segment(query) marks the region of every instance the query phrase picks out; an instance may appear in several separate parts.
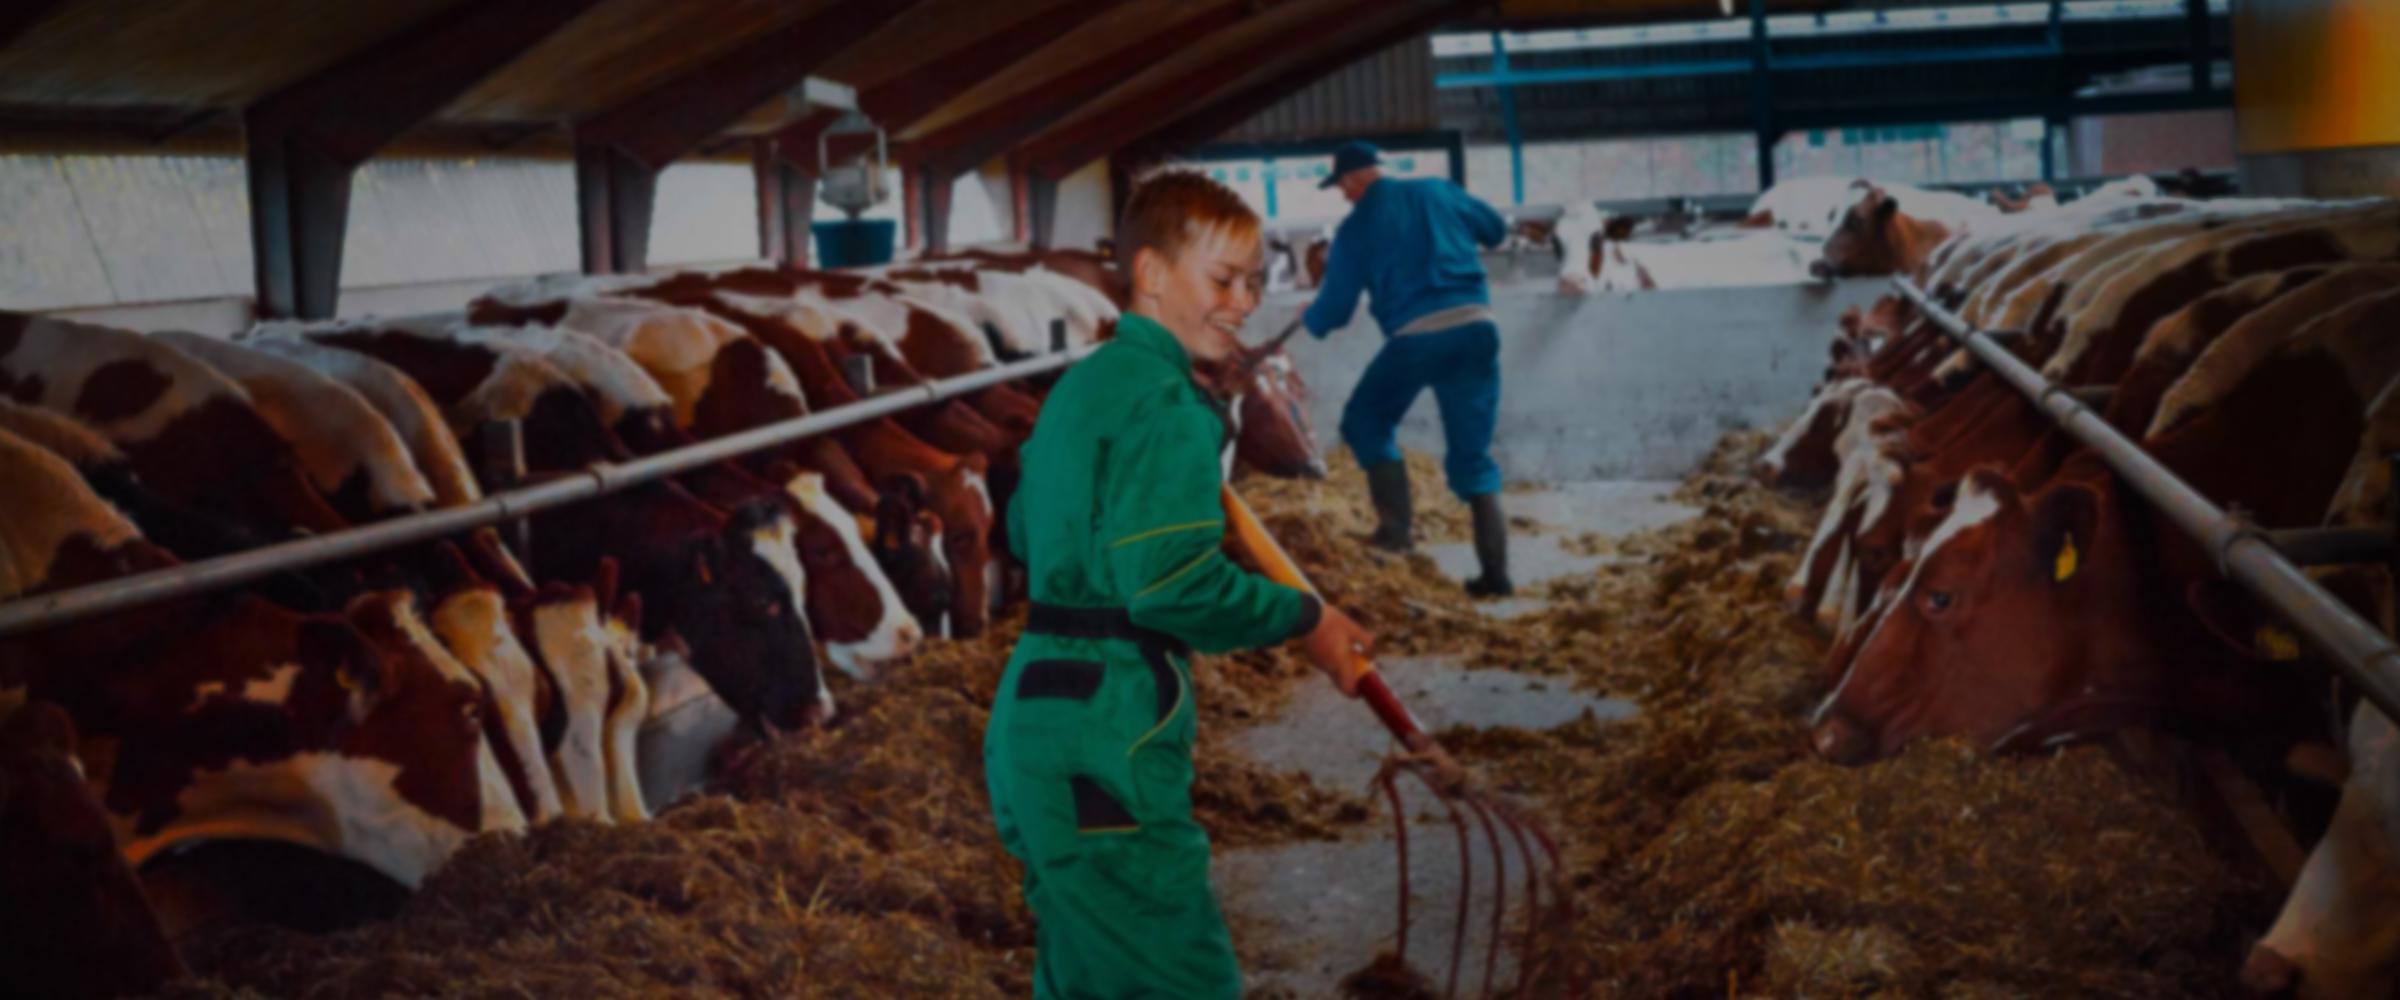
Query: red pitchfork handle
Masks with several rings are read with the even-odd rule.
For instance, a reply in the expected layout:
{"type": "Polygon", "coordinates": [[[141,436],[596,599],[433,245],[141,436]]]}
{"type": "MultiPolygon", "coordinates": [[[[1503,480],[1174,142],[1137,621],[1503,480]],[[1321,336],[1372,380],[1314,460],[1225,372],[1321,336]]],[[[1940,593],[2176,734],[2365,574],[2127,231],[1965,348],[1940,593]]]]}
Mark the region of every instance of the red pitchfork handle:
{"type": "MultiPolygon", "coordinates": [[[[1236,537],[1270,579],[1314,595],[1318,592],[1297,565],[1229,485],[1222,488],[1223,504],[1236,537]]],[[[1421,725],[1383,681],[1370,660],[1361,664],[1356,690],[1377,717],[1401,744],[1412,752],[1427,753],[1438,749],[1421,725]]]]}

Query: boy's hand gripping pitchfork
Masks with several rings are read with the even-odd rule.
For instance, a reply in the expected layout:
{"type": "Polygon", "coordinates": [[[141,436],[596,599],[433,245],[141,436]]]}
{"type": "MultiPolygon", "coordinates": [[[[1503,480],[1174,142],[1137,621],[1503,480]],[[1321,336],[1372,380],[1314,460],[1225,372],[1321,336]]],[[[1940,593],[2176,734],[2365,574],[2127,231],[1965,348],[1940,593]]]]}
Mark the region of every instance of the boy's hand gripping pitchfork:
{"type": "MultiPolygon", "coordinates": [[[[1362,665],[1355,690],[1404,749],[1385,760],[1373,783],[1382,790],[1394,816],[1399,854],[1398,935],[1395,953],[1405,967],[1410,923],[1408,820],[1402,809],[1395,776],[1403,771],[1413,775],[1445,806],[1457,834],[1461,879],[1446,994],[1456,996],[1469,922],[1473,853],[1466,813],[1472,812],[1488,840],[1495,872],[1489,947],[1483,963],[1483,994],[1491,995],[1507,905],[1507,877],[1502,831],[1515,843],[1525,875],[1526,917],[1516,993],[1521,994],[1537,979],[1535,938],[1546,927],[1556,934],[1572,921],[1572,903],[1554,840],[1532,814],[1474,781],[1424,729],[1380,677],[1371,662],[1362,665]],[[1547,904],[1541,889],[1546,883],[1550,890],[1547,904]]],[[[1317,593],[1307,577],[1229,485],[1223,491],[1224,508],[1235,539],[1270,579],[1312,594],[1317,593]]]]}

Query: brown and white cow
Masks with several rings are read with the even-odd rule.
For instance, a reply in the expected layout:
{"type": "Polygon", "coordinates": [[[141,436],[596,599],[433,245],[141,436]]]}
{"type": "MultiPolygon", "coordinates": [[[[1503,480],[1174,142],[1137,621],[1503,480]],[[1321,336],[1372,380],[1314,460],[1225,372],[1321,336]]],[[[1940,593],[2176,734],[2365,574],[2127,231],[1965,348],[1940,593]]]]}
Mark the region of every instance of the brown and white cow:
{"type": "MultiPolygon", "coordinates": [[[[673,483],[655,483],[620,491],[607,501],[566,506],[534,515],[531,567],[542,580],[593,580],[603,559],[612,559],[647,603],[645,630],[654,641],[672,632],[691,649],[693,664],[744,718],[778,726],[797,726],[831,711],[807,625],[800,568],[792,553],[793,525],[782,503],[763,500],[731,512],[712,506],[673,483]]],[[[482,444],[481,425],[500,419],[520,422],[530,472],[570,472],[632,456],[609,431],[590,399],[571,379],[533,353],[459,341],[421,331],[346,326],[310,333],[312,341],[377,357],[409,374],[443,410],[471,455],[482,444]]]]}
{"type": "Polygon", "coordinates": [[[242,386],[258,415],[291,444],[315,487],[337,511],[352,523],[367,523],[432,507],[437,497],[394,428],[366,399],[355,391],[297,361],[218,338],[178,331],[151,335],[195,358],[242,386]]]}
{"type": "MultiPolygon", "coordinates": [[[[2147,513],[2088,455],[2070,461],[2048,485],[2026,494],[1995,470],[1972,473],[1948,505],[1932,504],[1923,541],[1896,572],[1900,577],[1818,715],[1818,747],[1838,759],[1886,753],[1919,736],[1957,732],[1995,745],[2014,746],[2075,734],[2117,711],[2157,712],[2180,698],[2225,711],[2242,700],[2226,686],[2228,656],[2265,656],[2282,645],[2259,638],[2270,625],[2223,593],[2212,558],[2177,532],[2148,524],[2147,513]]],[[[2308,525],[2320,520],[2352,463],[2370,405],[2400,371],[2400,341],[2385,333],[2400,317],[2400,292],[2358,300],[2313,320],[2296,333],[2260,331],[2280,345],[2240,372],[2194,370],[2168,397],[2189,399],[2145,441],[2145,447],[2204,495],[2241,507],[2267,526],[2308,525]]],[[[2241,352],[2222,338],[2210,351],[2241,352]]]]}
{"type": "Polygon", "coordinates": [[[458,442],[439,409],[418,384],[396,368],[372,357],[309,342],[292,332],[277,333],[278,327],[268,324],[243,341],[244,346],[297,362],[350,388],[375,407],[404,443],[409,455],[435,493],[437,507],[460,506],[480,500],[483,494],[458,442]]]}
{"type": "Polygon", "coordinates": [[[1586,201],[1572,203],[1555,223],[1554,232],[1561,254],[1558,290],[1571,295],[1627,291],[1797,283],[1808,279],[1808,261],[1801,244],[1782,234],[1743,231],[1725,238],[1636,243],[1633,239],[1637,218],[1608,216],[1586,201]]]}
{"type": "MultiPolygon", "coordinates": [[[[348,615],[302,615],[244,593],[175,601],[36,632],[0,643],[0,676],[24,684],[29,695],[67,708],[83,731],[83,753],[132,864],[177,846],[216,840],[274,840],[353,859],[404,885],[413,885],[468,837],[482,830],[521,827],[512,793],[489,767],[479,720],[481,693],[471,679],[442,671],[440,644],[409,626],[410,596],[401,592],[360,597],[348,615]]],[[[9,482],[6,550],[13,578],[41,592],[174,565],[174,557],[147,543],[58,457],[11,435],[0,434],[0,476],[9,482]]]]}
{"type": "Polygon", "coordinates": [[[21,706],[0,705],[0,966],[7,969],[12,993],[47,997],[93,997],[150,994],[187,972],[167,938],[147,897],[122,858],[109,820],[92,792],[76,754],[77,738],[71,719],[54,705],[37,702],[21,706]]]}
{"type": "Polygon", "coordinates": [[[165,343],[122,330],[0,311],[0,396],[74,417],[95,429],[123,452],[150,488],[178,504],[229,519],[260,537],[280,537],[293,528],[321,533],[347,524],[310,485],[291,448],[253,409],[242,387],[165,343]]]}

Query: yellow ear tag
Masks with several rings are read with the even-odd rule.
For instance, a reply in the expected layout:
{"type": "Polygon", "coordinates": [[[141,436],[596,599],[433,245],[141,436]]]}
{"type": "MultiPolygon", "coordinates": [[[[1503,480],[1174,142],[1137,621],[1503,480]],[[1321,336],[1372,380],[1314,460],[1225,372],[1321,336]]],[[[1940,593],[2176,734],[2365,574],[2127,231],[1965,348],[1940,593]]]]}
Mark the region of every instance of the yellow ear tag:
{"type": "Polygon", "coordinates": [[[2263,625],[2256,630],[2254,638],[2258,650],[2267,659],[2279,662],[2288,662],[2300,659],[2301,651],[2297,637],[2282,628],[2270,625],[2263,625]]]}
{"type": "Polygon", "coordinates": [[[2062,546],[2056,558],[2055,567],[2055,582],[2063,582],[2069,579],[2076,573],[2078,566],[2078,553],[2071,534],[2063,539],[2062,546]]]}

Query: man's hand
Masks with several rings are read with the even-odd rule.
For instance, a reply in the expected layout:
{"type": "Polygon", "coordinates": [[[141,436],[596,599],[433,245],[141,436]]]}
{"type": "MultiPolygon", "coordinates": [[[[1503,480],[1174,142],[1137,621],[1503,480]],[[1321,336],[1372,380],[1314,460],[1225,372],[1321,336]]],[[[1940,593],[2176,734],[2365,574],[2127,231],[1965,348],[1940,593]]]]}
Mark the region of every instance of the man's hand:
{"type": "Polygon", "coordinates": [[[1318,624],[1303,640],[1304,648],[1310,658],[1346,696],[1356,697],[1358,681],[1363,678],[1372,662],[1374,637],[1339,609],[1328,604],[1323,606],[1318,624]]]}

